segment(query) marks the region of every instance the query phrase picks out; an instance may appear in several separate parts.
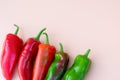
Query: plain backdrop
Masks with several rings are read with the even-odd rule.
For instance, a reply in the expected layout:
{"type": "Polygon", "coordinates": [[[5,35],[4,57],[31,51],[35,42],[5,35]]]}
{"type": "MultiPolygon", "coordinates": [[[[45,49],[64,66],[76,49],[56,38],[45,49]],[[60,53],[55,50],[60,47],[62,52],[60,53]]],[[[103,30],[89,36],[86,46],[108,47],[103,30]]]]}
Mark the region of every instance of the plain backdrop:
{"type": "MultiPolygon", "coordinates": [[[[2,51],[3,42],[5,38],[8,33],[14,33],[15,29],[13,25],[14,23],[19,25],[20,26],[20,30],[18,36],[20,36],[24,41],[24,42],[30,37],[35,37],[40,30],[45,27],[47,28],[46,32],[47,32],[49,36],[50,44],[55,46],[58,51],[59,49],[59,42],[61,42],[62,43],[64,47],[64,51],[69,54],[70,59],[69,66],[69,68],[72,64],[76,55],[81,54],[83,54],[89,47],[91,50],[89,57],[92,61],[92,64],[90,69],[88,73],[85,78],[85,80],[120,80],[120,0],[1,0],[0,3],[0,51],[2,51]]],[[[18,73],[16,67],[15,73],[13,77],[13,80],[19,80],[18,73]]],[[[5,80],[2,74],[1,67],[0,68],[0,80],[5,80]]],[[[45,43],[45,35],[40,38],[41,42],[45,43]]]]}

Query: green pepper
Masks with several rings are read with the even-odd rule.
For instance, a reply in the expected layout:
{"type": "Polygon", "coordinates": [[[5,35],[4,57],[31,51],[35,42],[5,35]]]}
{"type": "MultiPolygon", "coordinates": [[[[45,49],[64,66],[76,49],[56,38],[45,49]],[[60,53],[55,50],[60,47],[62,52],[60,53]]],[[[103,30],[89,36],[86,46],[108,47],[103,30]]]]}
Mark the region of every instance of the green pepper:
{"type": "Polygon", "coordinates": [[[59,44],[60,46],[60,51],[55,54],[55,58],[49,69],[47,74],[45,80],[61,80],[61,79],[63,76],[67,68],[69,60],[68,54],[63,51],[63,47],[61,43],[59,44]]]}
{"type": "Polygon", "coordinates": [[[76,57],[72,66],[72,67],[69,68],[66,72],[63,78],[63,80],[84,80],[84,78],[90,67],[91,63],[91,61],[88,57],[88,55],[90,51],[90,49],[88,49],[84,55],[80,55],[76,56],[76,57]]]}

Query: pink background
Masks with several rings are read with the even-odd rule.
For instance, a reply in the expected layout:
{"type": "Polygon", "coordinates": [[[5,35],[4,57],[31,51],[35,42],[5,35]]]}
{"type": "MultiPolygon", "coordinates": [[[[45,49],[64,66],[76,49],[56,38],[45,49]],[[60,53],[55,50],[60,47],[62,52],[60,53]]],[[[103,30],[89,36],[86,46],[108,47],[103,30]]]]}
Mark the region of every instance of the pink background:
{"type": "MultiPolygon", "coordinates": [[[[82,54],[89,48],[92,50],[89,56],[92,61],[92,65],[90,70],[86,77],[85,76],[85,80],[120,80],[120,0],[1,0],[0,3],[0,52],[2,49],[2,45],[4,40],[7,33],[11,32],[11,33],[15,31],[15,29],[13,25],[15,23],[19,25],[20,27],[20,31],[18,35],[26,41],[28,37],[36,36],[36,34],[44,27],[48,28],[46,32],[49,34],[50,43],[56,46],[57,50],[59,50],[59,44],[57,43],[62,42],[64,47],[64,51],[68,53],[70,57],[70,60],[69,67],[71,66],[76,55],[81,54],[82,54]]],[[[19,80],[17,70],[16,68],[15,74],[13,80],[19,80]]],[[[0,80],[5,80],[3,76],[0,67],[0,80]]],[[[44,36],[40,39],[44,44],[45,40],[44,36]]]]}

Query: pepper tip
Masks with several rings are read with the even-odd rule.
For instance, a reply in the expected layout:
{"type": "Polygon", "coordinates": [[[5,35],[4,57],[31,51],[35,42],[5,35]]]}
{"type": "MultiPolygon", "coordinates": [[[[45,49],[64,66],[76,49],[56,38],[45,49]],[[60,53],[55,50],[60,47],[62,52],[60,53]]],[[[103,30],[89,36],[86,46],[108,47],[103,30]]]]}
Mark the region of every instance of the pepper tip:
{"type": "Polygon", "coordinates": [[[88,56],[91,50],[92,49],[88,49],[85,53],[85,54],[83,55],[88,56]]]}

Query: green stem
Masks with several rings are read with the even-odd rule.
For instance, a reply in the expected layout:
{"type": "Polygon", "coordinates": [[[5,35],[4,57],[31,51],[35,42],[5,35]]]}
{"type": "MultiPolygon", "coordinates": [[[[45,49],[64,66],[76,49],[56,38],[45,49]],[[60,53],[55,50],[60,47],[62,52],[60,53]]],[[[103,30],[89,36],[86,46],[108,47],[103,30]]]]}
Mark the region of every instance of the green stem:
{"type": "Polygon", "coordinates": [[[48,35],[47,33],[43,33],[46,37],[46,44],[49,44],[49,40],[48,35]]]}
{"type": "Polygon", "coordinates": [[[17,28],[14,34],[16,34],[17,35],[19,30],[19,26],[15,24],[13,25],[17,28]]]}
{"type": "Polygon", "coordinates": [[[60,52],[64,53],[62,52],[64,52],[62,43],[59,43],[60,47],[60,52]]]}
{"type": "Polygon", "coordinates": [[[89,54],[91,50],[89,49],[85,52],[84,56],[88,57],[89,54]]]}
{"type": "Polygon", "coordinates": [[[46,29],[47,28],[43,28],[38,34],[35,38],[36,40],[40,40],[39,39],[41,35],[46,29]]]}

